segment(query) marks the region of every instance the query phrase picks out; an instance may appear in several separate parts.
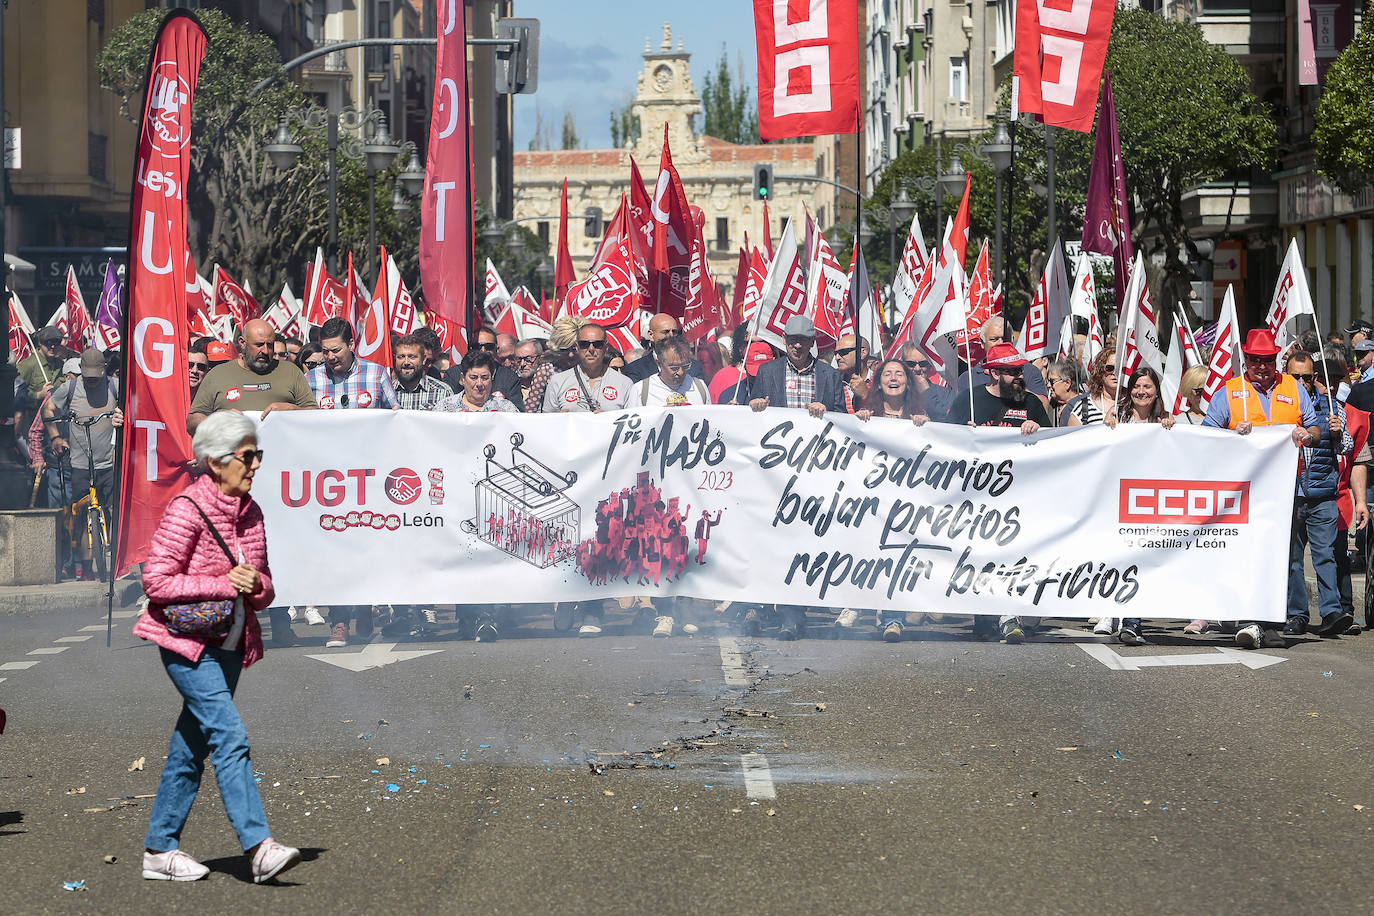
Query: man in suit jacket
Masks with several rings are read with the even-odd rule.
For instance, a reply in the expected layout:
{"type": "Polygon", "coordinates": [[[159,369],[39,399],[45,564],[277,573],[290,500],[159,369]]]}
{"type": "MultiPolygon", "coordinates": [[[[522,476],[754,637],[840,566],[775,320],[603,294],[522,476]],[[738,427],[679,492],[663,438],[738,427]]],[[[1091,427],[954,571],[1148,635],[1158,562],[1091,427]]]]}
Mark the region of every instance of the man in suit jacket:
{"type": "Polygon", "coordinates": [[[814,417],[820,417],[828,410],[845,413],[844,381],[839,371],[827,364],[816,360],[812,353],[816,332],[814,325],[806,316],[794,315],[785,323],[786,358],[773,360],[760,367],[750,387],[750,407],[756,411],[761,411],[770,406],[779,407],[804,408],[814,417]]]}
{"type": "MultiPolygon", "coordinates": [[[[635,382],[640,382],[659,373],[659,368],[654,354],[654,350],[658,342],[668,337],[682,335],[681,326],[673,316],[665,314],[654,315],[649,324],[647,354],[627,364],[622,371],[630,379],[635,382]]],[[[688,370],[689,375],[696,378],[703,378],[704,370],[701,363],[695,359],[691,359],[688,370]]]]}
{"type": "MultiPolygon", "coordinates": [[[[523,397],[520,393],[520,377],[515,371],[502,365],[498,365],[492,380],[492,390],[499,392],[522,412],[524,408],[523,397]]],[[[473,345],[474,349],[486,350],[495,356],[497,349],[497,333],[490,329],[482,327],[477,333],[476,340],[473,345]]],[[[461,376],[458,364],[454,364],[444,374],[443,379],[455,391],[462,391],[461,376]]]]}

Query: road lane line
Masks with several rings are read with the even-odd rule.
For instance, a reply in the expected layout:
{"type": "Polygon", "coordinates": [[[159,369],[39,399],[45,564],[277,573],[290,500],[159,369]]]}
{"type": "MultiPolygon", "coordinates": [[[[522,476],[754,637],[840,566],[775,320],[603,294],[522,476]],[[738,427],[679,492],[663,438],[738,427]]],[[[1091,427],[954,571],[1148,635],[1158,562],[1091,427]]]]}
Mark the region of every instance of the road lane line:
{"type": "Polygon", "coordinates": [[[730,637],[718,637],[722,671],[726,685],[733,687],[748,687],[752,683],[747,675],[743,655],[734,639],[730,637]]]}
{"type": "Polygon", "coordinates": [[[139,616],[143,612],[139,609],[132,609],[134,610],[120,611],[114,611],[111,616],[115,619],[125,619],[139,616]]]}
{"type": "Polygon", "coordinates": [[[30,661],[26,662],[12,662],[0,664],[0,671],[13,670],[26,670],[40,663],[37,661],[30,661]]]}
{"type": "Polygon", "coordinates": [[[741,756],[747,798],[771,800],[776,798],[776,793],[767,759],[763,754],[755,753],[748,753],[741,756]]]}
{"type": "Polygon", "coordinates": [[[66,636],[58,638],[55,642],[62,643],[74,643],[87,641],[94,637],[90,635],[78,636],[66,636]]]}
{"type": "Polygon", "coordinates": [[[66,651],[70,646],[59,646],[55,647],[46,647],[34,649],[27,653],[29,655],[55,655],[66,651]]]}
{"type": "Polygon", "coordinates": [[[100,624],[98,625],[93,625],[80,628],[79,632],[105,632],[107,628],[107,624],[100,624]]]}

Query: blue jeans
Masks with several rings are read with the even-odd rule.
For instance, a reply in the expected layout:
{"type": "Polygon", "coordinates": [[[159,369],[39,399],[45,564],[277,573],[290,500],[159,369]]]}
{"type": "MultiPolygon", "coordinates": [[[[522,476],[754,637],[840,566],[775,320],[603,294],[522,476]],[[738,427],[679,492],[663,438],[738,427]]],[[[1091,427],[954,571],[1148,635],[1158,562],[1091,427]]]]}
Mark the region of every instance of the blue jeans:
{"type": "Polygon", "coordinates": [[[160,649],[163,665],[184,701],[171,741],[168,755],[153,807],[145,847],[158,853],[175,849],[201,784],[207,752],[214,760],[216,778],[228,816],[245,853],[270,836],[257,784],[254,779],[246,731],[232,699],[242,669],[243,653],[207,647],[197,664],[167,649],[160,649]]]}
{"type": "Polygon", "coordinates": [[[1318,608],[1322,617],[1341,612],[1335,551],[1339,524],[1337,504],[1334,497],[1312,498],[1297,496],[1294,501],[1291,535],[1287,614],[1290,618],[1299,617],[1305,620],[1309,617],[1304,565],[1304,555],[1310,545],[1311,560],[1317,580],[1318,608]]]}

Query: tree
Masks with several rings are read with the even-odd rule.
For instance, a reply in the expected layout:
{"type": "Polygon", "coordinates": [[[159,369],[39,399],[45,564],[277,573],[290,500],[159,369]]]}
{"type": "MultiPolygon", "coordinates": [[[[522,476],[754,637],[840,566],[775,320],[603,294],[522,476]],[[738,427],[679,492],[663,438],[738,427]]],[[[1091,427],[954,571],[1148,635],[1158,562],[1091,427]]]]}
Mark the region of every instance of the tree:
{"type": "MultiPolygon", "coordinates": [[[[327,236],[327,154],[323,129],[297,129],[297,137],[304,149],[294,165],[283,172],[276,169],[263,149],[272,141],[281,113],[304,102],[300,89],[284,78],[257,96],[249,92],[260,80],[283,73],[276,46],[268,36],[246,29],[215,9],[200,9],[196,15],[210,37],[201,71],[192,119],[190,179],[186,188],[190,245],[200,267],[216,261],[237,277],[251,280],[255,289],[276,291],[286,280],[300,285],[304,265],[327,236]]],[[[148,58],[165,10],[150,8],[113,29],[96,62],[101,85],[121,100],[121,114],[134,121],[141,115],[148,58]]],[[[338,189],[340,247],[362,253],[367,239],[366,170],[362,163],[340,158],[338,189]]],[[[392,209],[390,193],[379,192],[377,234],[379,243],[394,249],[399,268],[413,277],[417,266],[418,207],[399,219],[392,209]]],[[[377,176],[378,188],[390,188],[401,162],[377,176]]]]}
{"type": "Polygon", "coordinates": [[[627,99],[619,109],[612,110],[610,114],[610,130],[613,147],[619,149],[638,141],[642,131],[639,117],[633,114],[633,101],[627,99]]]}
{"type": "Polygon", "coordinates": [[[580,148],[580,140],[577,133],[574,116],[571,111],[565,111],[561,131],[562,149],[569,150],[580,148]]]}
{"type": "Polygon", "coordinates": [[[1374,29],[1370,29],[1367,18],[1356,36],[1329,69],[1316,114],[1316,124],[1312,140],[1319,170],[1347,194],[1356,194],[1374,182],[1374,101],[1370,95],[1370,88],[1374,83],[1374,29]]]}
{"type": "Polygon", "coordinates": [[[753,92],[745,79],[742,61],[737,62],[736,76],[731,75],[724,45],[722,45],[722,53],[713,73],[709,71],[704,78],[701,96],[704,118],[703,133],[731,143],[746,144],[759,144],[757,111],[753,109],[753,92]]]}

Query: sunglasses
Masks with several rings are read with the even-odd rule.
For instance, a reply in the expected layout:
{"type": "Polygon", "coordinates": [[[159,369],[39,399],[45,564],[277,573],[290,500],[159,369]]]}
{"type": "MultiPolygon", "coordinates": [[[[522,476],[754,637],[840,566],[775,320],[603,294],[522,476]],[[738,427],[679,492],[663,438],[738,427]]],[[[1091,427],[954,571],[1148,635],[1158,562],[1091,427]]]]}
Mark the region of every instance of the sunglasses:
{"type": "Polygon", "coordinates": [[[604,349],[606,345],[606,341],[602,339],[600,340],[580,340],[576,343],[579,349],[604,349]]]}
{"type": "Polygon", "coordinates": [[[496,348],[496,342],[481,342],[476,345],[477,349],[490,352],[494,352],[496,348]]]}
{"type": "Polygon", "coordinates": [[[673,328],[661,332],[664,337],[673,336],[681,336],[683,331],[679,328],[673,328]]]}
{"type": "Polygon", "coordinates": [[[44,349],[49,349],[56,348],[60,345],[60,341],[45,341],[40,344],[44,349]]]}
{"type": "Polygon", "coordinates": [[[264,457],[264,451],[260,449],[254,450],[250,450],[252,449],[234,453],[233,457],[241,461],[246,465],[251,465],[254,463],[261,463],[264,457]]]}
{"type": "Polygon", "coordinates": [[[325,361],[322,357],[321,359],[314,359],[306,361],[304,365],[308,369],[312,369],[324,365],[325,361]]]}
{"type": "Polygon", "coordinates": [[[207,371],[209,366],[208,362],[202,362],[190,361],[188,364],[188,370],[193,371],[197,370],[202,371],[207,371]]]}
{"type": "Polygon", "coordinates": [[[839,348],[835,351],[838,356],[847,356],[857,350],[857,347],[848,347],[846,348],[839,348]]]}
{"type": "Polygon", "coordinates": [[[1305,383],[1311,383],[1315,378],[1315,374],[1312,373],[1300,374],[1293,373],[1293,377],[1305,383]]]}
{"type": "Polygon", "coordinates": [[[929,367],[929,362],[925,361],[911,360],[902,361],[908,369],[914,371],[926,371],[929,367]]]}
{"type": "Polygon", "coordinates": [[[538,360],[537,355],[529,355],[525,356],[514,357],[514,360],[519,363],[532,363],[538,360]]]}
{"type": "Polygon", "coordinates": [[[1205,392],[1205,387],[1196,387],[1191,390],[1191,394],[1195,396],[1201,397],[1205,392]]]}

